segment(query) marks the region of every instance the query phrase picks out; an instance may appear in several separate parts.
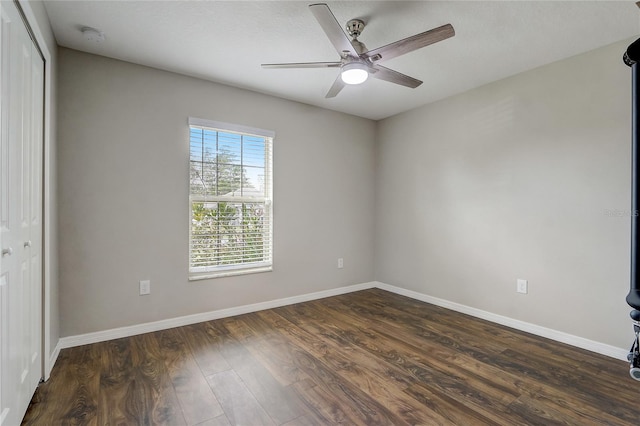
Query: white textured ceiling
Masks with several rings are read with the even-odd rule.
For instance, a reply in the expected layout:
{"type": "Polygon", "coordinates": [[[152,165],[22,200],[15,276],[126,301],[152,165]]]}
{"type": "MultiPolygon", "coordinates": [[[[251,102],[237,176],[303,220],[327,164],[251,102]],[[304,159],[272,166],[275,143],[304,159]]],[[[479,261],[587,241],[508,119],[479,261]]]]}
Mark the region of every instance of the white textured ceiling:
{"type": "Polygon", "coordinates": [[[385,66],[424,81],[420,88],[410,89],[373,78],[359,86],[347,86],[336,98],[328,99],[324,97],[337,75],[338,69],[261,69],[260,63],[331,61],[338,60],[337,54],[307,7],[310,1],[48,1],[44,2],[59,45],[83,51],[205,79],[372,119],[381,119],[514,74],[640,34],[640,12],[632,1],[358,1],[326,2],[342,26],[351,18],[363,19],[367,25],[359,39],[372,49],[447,23],[454,25],[455,37],[385,62],[385,66]],[[101,43],[93,43],[83,39],[80,29],[85,25],[104,31],[107,40],[101,43]]]}

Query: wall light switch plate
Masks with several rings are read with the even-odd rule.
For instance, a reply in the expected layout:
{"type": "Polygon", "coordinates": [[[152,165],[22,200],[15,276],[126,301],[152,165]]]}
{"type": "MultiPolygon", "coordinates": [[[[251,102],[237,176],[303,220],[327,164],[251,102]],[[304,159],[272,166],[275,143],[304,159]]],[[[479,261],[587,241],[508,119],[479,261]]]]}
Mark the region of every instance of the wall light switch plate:
{"type": "Polygon", "coordinates": [[[528,281],[523,279],[517,279],[517,291],[518,293],[527,294],[528,292],[528,281]]]}
{"type": "Polygon", "coordinates": [[[142,295],[146,295],[150,294],[150,280],[143,280],[139,282],[139,294],[142,295]]]}
{"type": "Polygon", "coordinates": [[[344,263],[343,262],[343,258],[338,258],[338,268],[343,268],[344,263]]]}

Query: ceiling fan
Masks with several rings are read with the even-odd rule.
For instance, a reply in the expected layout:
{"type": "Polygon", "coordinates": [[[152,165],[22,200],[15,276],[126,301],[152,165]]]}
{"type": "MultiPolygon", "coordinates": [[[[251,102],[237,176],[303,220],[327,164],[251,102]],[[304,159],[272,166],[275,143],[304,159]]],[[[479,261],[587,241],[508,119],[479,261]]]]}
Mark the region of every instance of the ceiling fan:
{"type": "Polygon", "coordinates": [[[262,64],[262,68],[340,68],[341,72],[326,95],[326,99],[335,97],[343,88],[347,84],[362,84],[369,76],[411,88],[416,88],[423,82],[419,80],[382,66],[379,63],[399,56],[456,35],[454,29],[450,23],[369,51],[364,44],[358,40],[365,26],[364,21],[357,19],[353,19],[347,22],[346,29],[353,40],[350,40],[342,29],[334,15],[326,4],[321,3],[308,6],[340,56],[340,61],[332,62],[290,63],[262,64]]]}

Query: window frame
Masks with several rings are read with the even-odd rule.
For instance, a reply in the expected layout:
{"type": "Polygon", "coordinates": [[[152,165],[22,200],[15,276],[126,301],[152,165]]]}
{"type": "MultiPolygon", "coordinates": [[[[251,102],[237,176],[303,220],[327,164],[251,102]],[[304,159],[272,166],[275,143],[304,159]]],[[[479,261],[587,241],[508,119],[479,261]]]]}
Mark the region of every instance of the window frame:
{"type": "MultiPolygon", "coordinates": [[[[188,279],[191,281],[256,273],[268,272],[273,271],[273,144],[275,137],[275,132],[268,130],[211,120],[189,117],[188,125],[189,133],[189,170],[191,170],[191,128],[198,128],[220,132],[265,138],[264,186],[264,197],[212,195],[192,193],[190,171],[188,176],[189,188],[189,228],[188,279]],[[242,204],[264,204],[264,216],[268,225],[267,229],[263,238],[266,244],[262,251],[266,256],[266,260],[255,262],[240,263],[218,266],[192,266],[193,228],[193,203],[208,203],[223,202],[242,204]]],[[[242,159],[240,165],[243,169],[244,163],[242,159]]]]}

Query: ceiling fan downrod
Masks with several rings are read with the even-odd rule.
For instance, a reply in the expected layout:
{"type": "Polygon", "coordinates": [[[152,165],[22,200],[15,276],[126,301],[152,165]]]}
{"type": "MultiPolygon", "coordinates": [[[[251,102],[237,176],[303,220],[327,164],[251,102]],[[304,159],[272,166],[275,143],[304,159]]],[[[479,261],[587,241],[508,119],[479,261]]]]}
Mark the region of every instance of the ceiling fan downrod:
{"type": "Polygon", "coordinates": [[[363,54],[368,50],[364,44],[357,39],[364,29],[365,24],[362,20],[356,19],[352,19],[347,22],[346,27],[347,32],[352,38],[351,43],[354,48],[359,55],[363,54]]]}

